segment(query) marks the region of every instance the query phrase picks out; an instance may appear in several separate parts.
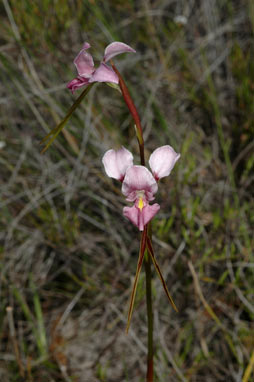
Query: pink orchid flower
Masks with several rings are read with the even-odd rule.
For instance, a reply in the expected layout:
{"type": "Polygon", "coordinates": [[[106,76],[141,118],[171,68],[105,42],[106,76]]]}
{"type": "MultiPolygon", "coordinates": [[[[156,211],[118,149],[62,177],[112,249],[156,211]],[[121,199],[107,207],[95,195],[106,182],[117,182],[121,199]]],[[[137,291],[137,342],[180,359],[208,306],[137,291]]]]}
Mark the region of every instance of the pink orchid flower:
{"type": "Polygon", "coordinates": [[[154,195],[158,189],[157,181],[163,177],[168,176],[172,170],[176,162],[180,158],[180,154],[176,153],[172,147],[168,145],[166,145],[156,149],[150,156],[149,163],[152,173],[145,167],[140,165],[133,165],[133,154],[123,147],[118,150],[108,150],[104,155],[102,161],[107,175],[122,182],[122,193],[126,196],[126,200],[134,203],[133,207],[124,207],[123,214],[127,218],[142,231],[144,230],[144,226],[156,215],[160,208],[159,204],[156,203],[151,205],[148,203],[154,200],[154,195]]]}
{"type": "Polygon", "coordinates": [[[75,59],[74,63],[77,69],[78,76],[68,83],[67,86],[72,92],[81,87],[95,82],[108,82],[118,84],[119,80],[117,74],[106,63],[115,56],[123,53],[130,52],[135,52],[135,50],[126,44],[119,42],[114,42],[108,45],[105,50],[103,60],[97,69],[94,66],[94,62],[92,57],[87,51],[90,47],[89,43],[85,42],[81,50],[75,59]]]}

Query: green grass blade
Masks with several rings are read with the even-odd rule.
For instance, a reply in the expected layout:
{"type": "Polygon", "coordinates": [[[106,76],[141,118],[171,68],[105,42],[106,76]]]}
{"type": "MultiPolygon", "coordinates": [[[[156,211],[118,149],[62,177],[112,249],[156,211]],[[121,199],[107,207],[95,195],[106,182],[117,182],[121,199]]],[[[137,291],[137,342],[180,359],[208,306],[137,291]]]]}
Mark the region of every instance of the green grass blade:
{"type": "Polygon", "coordinates": [[[34,324],[34,319],[33,315],[30,310],[26,301],[25,300],[24,296],[22,294],[19,290],[18,288],[14,287],[12,289],[13,294],[20,305],[25,317],[26,317],[27,321],[28,321],[33,324],[34,324]]]}
{"type": "Polygon", "coordinates": [[[40,143],[42,144],[46,144],[42,151],[41,150],[42,155],[51,145],[61,131],[63,129],[73,113],[79,105],[83,99],[88,93],[94,84],[89,84],[84,90],[78,98],[73,104],[65,117],[53,130],[42,139],[40,143]],[[48,143],[45,142],[49,141],[48,142],[48,143]]]}
{"type": "Polygon", "coordinates": [[[47,341],[46,332],[44,324],[43,314],[42,310],[39,296],[34,283],[31,279],[30,284],[30,286],[33,292],[33,298],[35,315],[37,320],[37,345],[40,351],[40,355],[43,356],[47,355],[48,352],[47,347],[47,341]]]}

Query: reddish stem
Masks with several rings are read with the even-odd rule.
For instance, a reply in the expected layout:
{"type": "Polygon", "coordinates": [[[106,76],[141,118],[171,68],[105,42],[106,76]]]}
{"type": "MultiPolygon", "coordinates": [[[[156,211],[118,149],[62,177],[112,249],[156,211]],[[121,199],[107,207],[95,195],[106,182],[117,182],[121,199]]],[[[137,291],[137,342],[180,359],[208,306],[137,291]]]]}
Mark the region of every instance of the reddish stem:
{"type": "MultiPolygon", "coordinates": [[[[147,367],[147,371],[146,382],[153,382],[153,315],[152,306],[151,269],[151,262],[150,257],[147,250],[145,257],[146,286],[147,317],[148,321],[148,344],[147,367]]],[[[144,147],[143,131],[138,113],[127,87],[122,77],[117,69],[111,60],[112,67],[119,79],[119,83],[122,94],[126,104],[132,116],[135,123],[135,128],[139,146],[140,154],[141,165],[145,166],[144,147]]],[[[141,251],[145,251],[147,248],[147,232],[148,226],[145,226],[144,230],[144,234],[142,236],[141,247],[141,251]]],[[[151,226],[148,232],[151,238],[151,226]]]]}
{"type": "Polygon", "coordinates": [[[113,69],[117,75],[119,79],[119,85],[122,92],[123,97],[128,108],[132,116],[135,123],[136,129],[136,133],[139,145],[141,162],[141,165],[145,165],[144,151],[144,147],[143,132],[139,116],[136,108],[133,102],[128,89],[121,75],[111,60],[111,64],[113,69]]]}
{"type": "Polygon", "coordinates": [[[152,358],[147,360],[147,382],[153,382],[153,356],[152,358]]]}

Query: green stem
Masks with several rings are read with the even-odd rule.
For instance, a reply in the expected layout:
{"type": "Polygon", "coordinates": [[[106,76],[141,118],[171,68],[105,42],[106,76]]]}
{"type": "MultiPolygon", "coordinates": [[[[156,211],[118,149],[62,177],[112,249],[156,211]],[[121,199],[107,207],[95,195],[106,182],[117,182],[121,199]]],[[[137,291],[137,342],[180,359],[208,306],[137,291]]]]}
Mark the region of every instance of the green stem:
{"type": "Polygon", "coordinates": [[[146,284],[146,297],[147,309],[148,331],[148,338],[147,336],[148,341],[147,370],[147,374],[146,381],[149,382],[153,382],[153,320],[152,299],[152,292],[151,283],[152,279],[151,274],[151,260],[147,250],[146,252],[144,264],[145,262],[146,284]]]}

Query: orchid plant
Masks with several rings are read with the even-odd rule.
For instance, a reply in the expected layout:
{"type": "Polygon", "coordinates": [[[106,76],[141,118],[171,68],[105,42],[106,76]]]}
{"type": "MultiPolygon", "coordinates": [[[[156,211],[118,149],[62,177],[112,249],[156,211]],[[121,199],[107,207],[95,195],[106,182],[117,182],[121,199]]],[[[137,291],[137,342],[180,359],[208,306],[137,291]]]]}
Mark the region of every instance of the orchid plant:
{"type": "Polygon", "coordinates": [[[130,300],[126,332],[128,332],[131,320],[138,281],[143,261],[145,261],[147,314],[148,328],[147,382],[153,382],[153,319],[151,285],[151,261],[153,262],[167,296],[174,309],[178,311],[169,293],[161,271],[154,254],[152,239],[151,221],[161,208],[158,203],[150,204],[155,198],[158,188],[158,180],[169,175],[180,156],[171,146],[167,145],[157,148],[151,155],[149,159],[150,171],[145,165],[143,130],[138,113],[124,80],[112,61],[113,57],[123,53],[136,53],[133,48],[121,42],[113,42],[106,47],[103,58],[98,67],[95,68],[93,57],[87,51],[91,46],[86,41],[74,61],[78,75],[66,85],[73,93],[82,87],[86,87],[71,107],[63,121],[44,138],[42,142],[47,144],[41,152],[46,151],[66,124],[70,117],[94,84],[99,81],[110,85],[114,84],[120,88],[124,100],[134,121],[135,130],[138,141],[141,165],[133,165],[133,154],[124,147],[117,150],[111,149],[105,153],[102,160],[106,174],[122,183],[122,192],[128,202],[132,202],[133,206],[124,206],[123,215],[128,219],[142,232],[141,236],[138,262],[130,300]],[[110,60],[111,66],[107,64],[110,60]]]}

